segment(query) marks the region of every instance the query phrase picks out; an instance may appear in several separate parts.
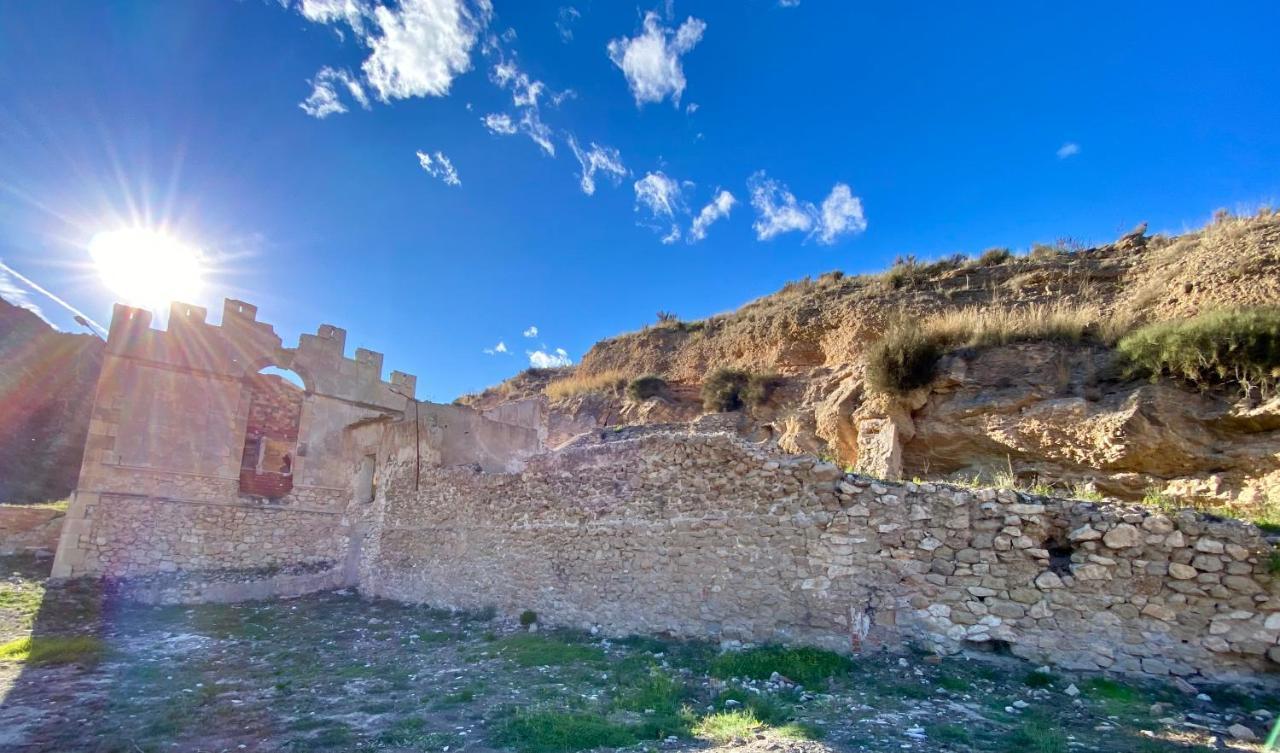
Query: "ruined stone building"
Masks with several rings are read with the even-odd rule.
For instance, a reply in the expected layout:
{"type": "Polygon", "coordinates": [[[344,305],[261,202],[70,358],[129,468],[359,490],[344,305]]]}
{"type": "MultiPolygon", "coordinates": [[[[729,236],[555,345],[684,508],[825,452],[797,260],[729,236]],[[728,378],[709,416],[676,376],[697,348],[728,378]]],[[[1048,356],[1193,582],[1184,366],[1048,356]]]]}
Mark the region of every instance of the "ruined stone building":
{"type": "Polygon", "coordinates": [[[724,417],[712,416],[692,424],[589,433],[555,449],[547,448],[540,403],[535,399],[485,412],[415,400],[415,377],[395,371],[382,380],[382,355],[361,349],[347,358],[344,330],[325,324],[289,349],[248,303],[228,300],[218,326],[198,306],[174,305],[166,332],[153,329],[147,311],[118,306],[113,317],[81,474],[56,555],[55,577],[104,577],[125,595],[148,602],[239,600],[353,586],[363,594],[458,608],[535,609],[546,622],[602,629],[609,633],[656,632],[748,641],[786,641],[855,651],[912,640],[944,653],[968,647],[1006,647],[1018,656],[1068,667],[1176,676],[1245,677],[1280,667],[1280,585],[1269,571],[1269,548],[1255,527],[1186,511],[1177,514],[998,491],[869,479],[738,436],[724,417]],[[294,371],[304,387],[262,372],[268,366],[294,371]]]}

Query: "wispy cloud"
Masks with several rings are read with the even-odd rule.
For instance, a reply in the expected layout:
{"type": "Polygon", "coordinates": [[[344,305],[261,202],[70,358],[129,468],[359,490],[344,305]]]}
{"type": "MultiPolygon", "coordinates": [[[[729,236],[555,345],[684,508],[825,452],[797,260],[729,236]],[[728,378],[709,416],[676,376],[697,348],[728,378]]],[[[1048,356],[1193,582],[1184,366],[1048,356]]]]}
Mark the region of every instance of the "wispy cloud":
{"type": "Polygon", "coordinates": [[[634,183],[637,209],[646,208],[655,219],[671,218],[684,207],[681,184],[661,171],[648,173],[634,183]]]}
{"type": "MultiPolygon", "coordinates": [[[[543,82],[532,78],[519,68],[515,61],[504,59],[493,66],[489,79],[500,88],[511,91],[512,102],[519,114],[517,129],[527,135],[549,156],[555,156],[556,152],[551,130],[541,119],[540,100],[546,94],[556,103],[564,93],[554,94],[550,93],[543,82]]],[[[510,125],[512,119],[508,117],[506,124],[510,125]]]]}
{"type": "Polygon", "coordinates": [[[662,225],[669,223],[669,227],[661,237],[661,241],[665,246],[681,239],[681,229],[676,217],[687,212],[681,183],[660,171],[648,173],[633,184],[636,200],[635,208],[637,212],[647,211],[653,222],[640,223],[657,230],[661,230],[662,225]]]}
{"type": "Polygon", "coordinates": [[[557,348],[552,351],[543,350],[529,351],[527,353],[529,360],[531,366],[535,368],[553,368],[567,366],[573,364],[566,350],[562,348],[557,348]]]}
{"type": "Polygon", "coordinates": [[[517,128],[509,115],[504,113],[492,113],[485,116],[481,119],[487,129],[494,134],[503,135],[513,135],[517,132],[517,128]]]}
{"type": "Polygon", "coordinates": [[[728,190],[719,189],[711,201],[702,208],[691,224],[687,237],[691,244],[705,239],[708,227],[719,219],[728,217],[732,208],[736,204],[736,199],[728,190]]]}
{"type": "Polygon", "coordinates": [[[800,201],[782,184],[759,171],[749,179],[748,185],[751,195],[751,203],[756,212],[756,219],[753,224],[758,240],[769,240],[779,235],[792,232],[804,232],[807,238],[816,238],[819,243],[829,246],[842,236],[864,231],[867,225],[860,201],[846,184],[836,183],[820,208],[809,202],[800,201]]]}
{"type": "Polygon", "coordinates": [[[581,17],[581,13],[573,6],[565,6],[559,8],[555,25],[558,32],[563,42],[567,43],[572,41],[574,33],[572,28],[577,20],[581,17]]]}
{"type": "Polygon", "coordinates": [[[533,338],[538,336],[539,330],[536,325],[531,325],[530,327],[523,331],[522,336],[528,338],[533,338]]]}
{"type": "Polygon", "coordinates": [[[449,158],[442,151],[437,151],[431,154],[418,150],[416,155],[423,170],[433,177],[440,178],[446,185],[457,186],[461,184],[457,172],[449,158]]]}
{"type": "Polygon", "coordinates": [[[364,109],[370,109],[369,100],[360,82],[346,70],[339,70],[329,67],[323,67],[309,83],[314,87],[310,96],[298,105],[308,114],[320,120],[331,115],[344,113],[348,111],[339,93],[340,87],[364,109]]]}
{"type": "Polygon", "coordinates": [[[483,353],[488,355],[505,354],[510,354],[504,341],[499,341],[496,345],[491,348],[487,348],[483,350],[483,353]]]}
{"type": "Polygon", "coordinates": [[[778,235],[790,232],[810,232],[816,223],[817,210],[812,203],[802,203],[779,182],[766,176],[764,172],[760,171],[754,174],[748,182],[751,198],[751,204],[758,214],[753,226],[759,240],[768,240],[778,235]]]}
{"type": "Polygon", "coordinates": [[[615,148],[601,146],[593,142],[584,150],[578,144],[575,137],[571,134],[566,137],[573,153],[581,167],[580,182],[583,192],[588,195],[593,195],[596,188],[595,177],[597,173],[617,186],[628,173],[621,160],[619,151],[615,148]]]}
{"type": "Polygon", "coordinates": [[[1065,142],[1056,152],[1058,159],[1065,159],[1079,154],[1081,150],[1079,145],[1074,142],[1065,142]]]}
{"type": "Polygon", "coordinates": [[[607,49],[608,57],[624,74],[637,105],[661,101],[669,96],[677,106],[686,86],[681,57],[693,49],[701,39],[707,26],[704,21],[690,17],[677,29],[664,27],[657,13],[650,11],[644,16],[642,32],[633,37],[622,37],[608,42],[607,49]]]}

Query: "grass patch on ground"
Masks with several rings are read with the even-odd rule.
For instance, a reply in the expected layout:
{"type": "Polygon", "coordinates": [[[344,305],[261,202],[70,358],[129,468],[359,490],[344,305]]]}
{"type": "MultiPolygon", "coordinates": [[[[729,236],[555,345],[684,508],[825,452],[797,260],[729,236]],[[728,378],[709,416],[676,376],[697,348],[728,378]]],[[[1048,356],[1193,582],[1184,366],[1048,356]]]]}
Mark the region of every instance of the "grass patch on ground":
{"type": "Polygon", "coordinates": [[[804,685],[812,685],[828,678],[848,673],[854,665],[849,658],[830,651],[807,647],[764,646],[756,648],[724,653],[712,660],[709,673],[714,677],[727,678],[734,677],[767,680],[775,672],[791,681],[804,685]]]}
{"type": "Polygon", "coordinates": [[[1084,698],[1100,703],[1108,715],[1132,714],[1146,706],[1149,700],[1139,689],[1104,677],[1094,677],[1083,685],[1084,698]]]}
{"type": "Polygon", "coordinates": [[[963,725],[957,724],[929,724],[924,727],[928,739],[937,743],[956,745],[966,745],[970,743],[972,735],[969,729],[963,725]]]}
{"type": "Polygon", "coordinates": [[[694,726],[693,733],[698,737],[717,743],[724,743],[737,738],[749,738],[765,725],[749,710],[731,710],[707,715],[694,726]]]}
{"type": "Polygon", "coordinates": [[[500,655],[522,666],[555,666],[571,664],[579,662],[597,662],[604,659],[604,652],[598,647],[569,642],[539,635],[515,635],[496,641],[494,645],[500,655]]]}
{"type": "Polygon", "coordinates": [[[562,753],[604,747],[620,747],[630,745],[640,741],[632,727],[610,721],[598,715],[579,713],[549,712],[535,712],[517,715],[499,727],[494,737],[499,744],[511,747],[523,753],[562,753]]]}
{"type": "Polygon", "coordinates": [[[0,660],[23,661],[33,665],[41,664],[90,663],[100,658],[104,648],[101,640],[91,636],[31,636],[10,641],[0,645],[0,660]]]}
{"type": "Polygon", "coordinates": [[[1005,749],[1011,753],[1065,753],[1068,747],[1066,734],[1058,723],[1046,718],[1036,717],[1027,720],[1007,737],[1005,749]]]}
{"type": "Polygon", "coordinates": [[[41,583],[30,581],[25,581],[18,583],[12,583],[6,582],[0,583],[0,611],[6,612],[15,616],[26,625],[29,625],[39,611],[44,598],[45,589],[41,583]]]}
{"type": "Polygon", "coordinates": [[[1182,379],[1201,385],[1216,383],[1236,383],[1244,388],[1257,387],[1264,391],[1274,390],[1280,380],[1280,306],[1212,311],[1184,320],[1154,323],[1140,328],[1120,340],[1116,347],[1133,372],[1182,379]]]}

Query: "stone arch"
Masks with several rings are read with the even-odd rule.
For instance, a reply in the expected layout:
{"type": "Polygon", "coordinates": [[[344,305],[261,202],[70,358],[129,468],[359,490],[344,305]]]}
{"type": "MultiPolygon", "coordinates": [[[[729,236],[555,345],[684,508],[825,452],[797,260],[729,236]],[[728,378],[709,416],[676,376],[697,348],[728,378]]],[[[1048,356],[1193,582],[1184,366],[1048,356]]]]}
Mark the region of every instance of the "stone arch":
{"type": "Polygon", "coordinates": [[[303,374],[271,364],[259,366],[258,372],[246,376],[244,381],[248,399],[248,411],[239,478],[240,495],[278,500],[292,492],[307,385],[303,374]]]}

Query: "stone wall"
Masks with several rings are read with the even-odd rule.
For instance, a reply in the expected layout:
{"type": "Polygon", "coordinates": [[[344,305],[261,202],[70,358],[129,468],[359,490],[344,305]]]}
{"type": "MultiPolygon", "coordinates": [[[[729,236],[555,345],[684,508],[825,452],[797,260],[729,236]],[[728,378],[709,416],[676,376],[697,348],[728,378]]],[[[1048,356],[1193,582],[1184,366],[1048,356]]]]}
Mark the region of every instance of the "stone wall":
{"type": "Polygon", "coordinates": [[[415,378],[397,371],[382,381],[382,354],[357,348],[353,359],[345,355],[345,330],[322,324],[314,335],[304,335],[296,348],[285,348],[271,326],[256,320],[256,307],[227,299],[219,325],[208,323],[203,308],[174,303],[165,330],[151,328],[151,312],[119,305],[114,312],[89,427],[79,482],[70,504],[53,568],[53,577],[101,576],[152,600],[202,599],[295,592],[305,584],[318,588],[355,577],[348,563],[358,554],[364,510],[352,509],[355,462],[376,447],[377,436],[351,429],[353,425],[402,418],[413,401],[415,378]],[[275,440],[270,471],[279,471],[288,453],[291,473],[251,473],[246,486],[241,473],[249,438],[275,440]],[[295,371],[305,384],[303,391],[259,371],[268,365],[295,371]]]}
{"type": "Polygon", "coordinates": [[[33,551],[52,553],[57,545],[65,512],[59,509],[41,506],[8,505],[0,504],[0,554],[8,554],[33,551]]]}
{"type": "Polygon", "coordinates": [[[454,607],[496,606],[509,613],[532,608],[548,623],[599,626],[611,633],[658,632],[736,640],[801,642],[850,651],[910,639],[945,653],[968,647],[1007,648],[1021,657],[1066,667],[1152,674],[1225,678],[1275,670],[1280,656],[1280,585],[1268,574],[1269,548],[1255,527],[1186,512],[1170,516],[1148,510],[929,484],[891,484],[842,473],[837,467],[796,456],[778,455],[728,434],[651,433],[599,441],[533,457],[521,472],[489,472],[459,467],[415,468],[403,451],[405,431],[387,432],[375,514],[361,566],[360,588],[369,594],[454,607]]]}

